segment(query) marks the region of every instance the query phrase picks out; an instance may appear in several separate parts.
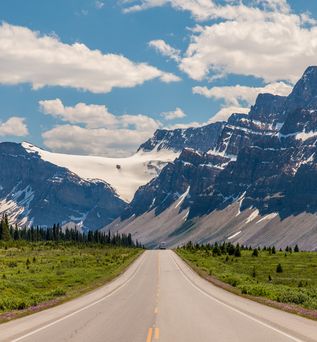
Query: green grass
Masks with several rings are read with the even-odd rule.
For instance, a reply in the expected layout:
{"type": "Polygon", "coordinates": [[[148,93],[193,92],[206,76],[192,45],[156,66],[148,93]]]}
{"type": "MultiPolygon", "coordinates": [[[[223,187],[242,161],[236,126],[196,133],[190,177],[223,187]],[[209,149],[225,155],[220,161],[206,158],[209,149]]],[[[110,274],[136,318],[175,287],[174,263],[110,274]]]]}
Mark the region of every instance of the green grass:
{"type": "Polygon", "coordinates": [[[122,271],[141,253],[140,249],[94,245],[90,246],[84,245],[45,243],[29,243],[25,242],[13,243],[2,243],[0,245],[0,314],[14,310],[22,310],[54,299],[67,300],[101,285],[117,276],[122,271]]]}
{"type": "Polygon", "coordinates": [[[268,298],[269,299],[281,303],[296,304],[308,309],[317,310],[317,253],[311,252],[288,253],[280,252],[271,255],[266,251],[260,251],[258,257],[252,257],[252,251],[242,251],[241,257],[234,257],[225,255],[217,256],[213,256],[210,250],[192,248],[194,249],[177,249],[177,253],[184,259],[199,270],[206,274],[211,275],[225,283],[232,285],[242,294],[268,298]],[[283,272],[277,274],[276,269],[279,262],[282,266],[283,272]]]}

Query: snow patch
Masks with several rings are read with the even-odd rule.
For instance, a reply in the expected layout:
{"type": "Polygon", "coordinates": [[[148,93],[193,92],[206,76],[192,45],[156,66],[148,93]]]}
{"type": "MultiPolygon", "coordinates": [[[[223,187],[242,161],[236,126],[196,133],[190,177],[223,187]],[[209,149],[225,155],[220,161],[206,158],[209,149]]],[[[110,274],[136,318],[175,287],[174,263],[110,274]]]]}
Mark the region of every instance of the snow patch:
{"type": "Polygon", "coordinates": [[[269,214],[260,219],[257,223],[256,221],[256,224],[260,224],[259,223],[264,221],[271,220],[277,216],[278,216],[278,213],[272,213],[270,214],[269,214]]]}
{"type": "Polygon", "coordinates": [[[237,236],[242,232],[240,231],[238,231],[238,232],[234,234],[229,237],[228,236],[228,240],[230,240],[237,236]]]}
{"type": "Polygon", "coordinates": [[[111,185],[121,198],[129,203],[132,199],[137,189],[141,186],[146,184],[158,175],[161,170],[168,162],[172,162],[179,156],[180,152],[176,152],[169,150],[162,150],[151,152],[140,151],[130,157],[122,158],[112,158],[92,156],[71,155],[65,154],[48,152],[25,142],[21,144],[28,153],[36,153],[44,160],[68,169],[80,177],[88,180],[97,179],[104,181],[111,185]]]}
{"type": "Polygon", "coordinates": [[[175,206],[175,209],[179,207],[183,202],[187,196],[189,192],[190,188],[190,186],[188,186],[187,190],[179,197],[178,201],[175,206]]]}
{"type": "Polygon", "coordinates": [[[256,219],[256,218],[259,214],[259,210],[256,209],[255,211],[251,213],[251,215],[247,218],[245,223],[247,224],[251,222],[255,219],[256,219]]]}
{"type": "Polygon", "coordinates": [[[298,133],[295,135],[295,139],[298,140],[305,141],[309,139],[317,136],[317,131],[312,131],[308,132],[304,132],[298,133]]]}

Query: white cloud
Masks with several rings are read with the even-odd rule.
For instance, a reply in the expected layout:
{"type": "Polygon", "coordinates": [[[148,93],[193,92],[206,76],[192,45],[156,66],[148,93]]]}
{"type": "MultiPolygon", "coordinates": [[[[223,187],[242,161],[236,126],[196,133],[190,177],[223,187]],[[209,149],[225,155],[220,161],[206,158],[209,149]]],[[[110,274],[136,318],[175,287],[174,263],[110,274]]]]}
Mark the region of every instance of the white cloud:
{"type": "Polygon", "coordinates": [[[207,0],[142,0],[138,1],[132,1],[126,2],[130,5],[124,8],[124,13],[135,12],[140,11],[156,7],[160,7],[169,4],[175,9],[180,10],[190,11],[195,18],[199,20],[204,20],[210,17],[210,13],[214,10],[215,6],[213,1],[207,0]]]}
{"type": "Polygon", "coordinates": [[[200,127],[205,125],[209,123],[193,122],[189,122],[191,123],[180,123],[176,124],[166,127],[166,129],[171,129],[169,130],[178,129],[184,129],[196,127],[200,127]]]}
{"type": "Polygon", "coordinates": [[[248,114],[250,110],[250,108],[243,107],[229,106],[227,107],[221,108],[219,111],[206,122],[200,122],[180,123],[168,126],[167,129],[185,129],[193,127],[200,127],[213,123],[221,121],[227,121],[230,116],[235,113],[244,114],[248,114]]]}
{"type": "Polygon", "coordinates": [[[214,88],[200,87],[198,86],[193,88],[193,93],[202,95],[208,98],[212,98],[218,100],[224,100],[226,105],[239,107],[242,104],[253,105],[255,101],[257,96],[261,93],[270,93],[275,95],[286,96],[290,94],[292,87],[284,82],[275,82],[267,85],[263,87],[251,87],[238,85],[234,86],[212,87],[214,88]]]}
{"type": "Polygon", "coordinates": [[[164,56],[165,56],[178,62],[179,60],[180,62],[180,50],[174,48],[168,44],[163,40],[153,40],[148,43],[150,47],[152,47],[153,48],[164,56]]]}
{"type": "Polygon", "coordinates": [[[248,114],[250,110],[250,108],[238,107],[230,106],[232,107],[225,107],[219,110],[213,117],[208,120],[208,124],[220,121],[226,121],[231,115],[232,114],[237,113],[241,113],[248,114]]]}
{"type": "Polygon", "coordinates": [[[152,136],[155,130],[161,127],[161,123],[154,119],[145,115],[115,115],[109,112],[108,108],[103,105],[99,105],[79,103],[74,106],[65,106],[59,98],[54,100],[45,100],[39,102],[40,110],[44,113],[60,119],[67,124],[63,125],[59,125],[50,130],[43,133],[42,135],[45,145],[57,152],[99,155],[116,156],[128,155],[136,151],[140,144],[152,136]]]}
{"type": "Polygon", "coordinates": [[[290,12],[290,8],[286,0],[257,0],[251,1],[251,6],[247,6],[243,4],[243,1],[239,0],[226,1],[230,4],[218,5],[217,1],[209,0],[133,0],[131,1],[120,1],[129,5],[123,9],[125,13],[141,11],[156,7],[161,7],[167,5],[171,6],[177,10],[190,12],[195,19],[199,21],[203,21],[220,18],[231,20],[237,18],[249,18],[249,14],[253,14],[253,19],[262,18],[267,16],[265,12],[277,12],[288,13],[290,12]],[[263,11],[260,10],[259,6],[262,7],[263,11]]]}
{"type": "Polygon", "coordinates": [[[27,28],[3,23],[0,27],[0,84],[8,84],[31,83],[35,90],[45,86],[59,86],[87,90],[96,93],[104,93],[109,92],[115,87],[133,87],[142,84],[147,80],[159,79],[164,82],[172,82],[180,80],[177,76],[160,70],[145,63],[134,63],[124,56],[113,54],[104,54],[98,50],[91,50],[85,45],[80,43],[68,44],[63,43],[54,36],[44,36],[27,28]]]}
{"type": "Polygon", "coordinates": [[[97,0],[95,3],[95,7],[99,10],[103,8],[105,4],[103,3],[105,2],[101,1],[97,0]]]}
{"type": "Polygon", "coordinates": [[[303,21],[303,16],[293,14],[286,12],[266,11],[249,7],[246,11],[247,16],[238,12],[236,16],[227,13],[230,19],[210,25],[196,27],[193,31],[190,42],[185,55],[180,64],[180,69],[189,75],[192,79],[201,80],[217,75],[235,74],[258,77],[268,82],[273,82],[283,80],[294,83],[299,78],[308,65],[316,65],[317,43],[317,26],[308,25],[308,20],[303,21]]]}
{"type": "Polygon", "coordinates": [[[161,116],[164,117],[165,120],[171,120],[183,118],[187,115],[182,111],[182,109],[178,107],[173,111],[165,112],[161,113],[161,116]]]}
{"type": "Polygon", "coordinates": [[[18,117],[12,116],[14,117],[10,117],[7,121],[3,122],[0,121],[0,136],[19,136],[19,137],[28,135],[29,134],[27,126],[25,122],[25,118],[18,117]]]}
{"type": "Polygon", "coordinates": [[[148,116],[139,114],[137,115],[115,115],[109,112],[107,107],[104,105],[100,105],[79,103],[72,107],[70,106],[65,106],[59,98],[52,100],[45,100],[39,101],[40,109],[43,113],[53,116],[62,120],[62,121],[74,124],[83,124],[88,128],[108,128],[117,129],[131,127],[139,130],[150,129],[152,130],[157,128],[160,124],[159,122],[148,116]]]}
{"type": "Polygon", "coordinates": [[[42,134],[44,144],[52,150],[52,151],[65,153],[91,155],[103,156],[120,157],[129,155],[136,151],[139,146],[150,137],[151,137],[154,131],[142,131],[126,129],[108,129],[104,128],[90,129],[74,125],[60,125],[42,134]]]}
{"type": "Polygon", "coordinates": [[[129,1],[125,11],[137,11],[159,6],[170,5],[176,10],[189,11],[195,19],[202,22],[219,19],[211,24],[198,25],[192,29],[189,46],[179,65],[180,69],[195,80],[212,79],[230,74],[235,74],[258,77],[269,83],[283,80],[293,83],[299,78],[308,65],[315,65],[317,52],[317,21],[308,13],[295,14],[291,9],[287,0],[253,0],[247,1],[237,0],[227,1],[221,5],[220,1],[206,0],[139,0],[134,2],[129,1]]]}

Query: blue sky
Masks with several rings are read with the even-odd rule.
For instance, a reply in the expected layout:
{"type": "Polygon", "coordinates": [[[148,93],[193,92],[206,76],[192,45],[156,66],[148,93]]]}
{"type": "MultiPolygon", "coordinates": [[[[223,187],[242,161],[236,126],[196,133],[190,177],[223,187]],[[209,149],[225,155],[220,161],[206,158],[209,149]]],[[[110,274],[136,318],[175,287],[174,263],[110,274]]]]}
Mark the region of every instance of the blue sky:
{"type": "Polygon", "coordinates": [[[28,141],[46,149],[60,152],[112,156],[129,155],[158,128],[171,128],[195,126],[226,119],[231,112],[246,112],[258,93],[265,91],[286,96],[307,66],[315,63],[317,51],[317,5],[316,1],[252,0],[248,1],[186,0],[136,0],[120,1],[70,0],[38,1],[5,0],[0,2],[0,13],[2,24],[0,28],[0,141],[28,141]]]}

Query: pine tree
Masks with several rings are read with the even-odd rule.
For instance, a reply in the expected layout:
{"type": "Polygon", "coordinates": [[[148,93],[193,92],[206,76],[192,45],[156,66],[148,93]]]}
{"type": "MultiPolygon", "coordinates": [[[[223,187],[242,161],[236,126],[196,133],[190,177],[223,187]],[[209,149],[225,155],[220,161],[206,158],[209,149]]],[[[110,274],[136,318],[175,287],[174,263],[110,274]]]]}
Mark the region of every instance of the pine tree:
{"type": "Polygon", "coordinates": [[[283,271],[282,265],[280,263],[277,265],[276,272],[278,273],[282,273],[283,271]]]}
{"type": "Polygon", "coordinates": [[[297,253],[299,252],[299,248],[297,244],[296,245],[294,248],[294,252],[297,253]]]}
{"type": "Polygon", "coordinates": [[[241,257],[241,253],[239,244],[237,244],[235,248],[234,255],[236,257],[241,257]]]}
{"type": "Polygon", "coordinates": [[[8,216],[6,215],[5,214],[1,222],[1,234],[0,239],[5,241],[9,241],[11,239],[10,232],[9,224],[8,220],[8,216]]]}
{"type": "Polygon", "coordinates": [[[254,257],[258,257],[258,249],[255,248],[253,251],[252,256],[254,257]]]}

